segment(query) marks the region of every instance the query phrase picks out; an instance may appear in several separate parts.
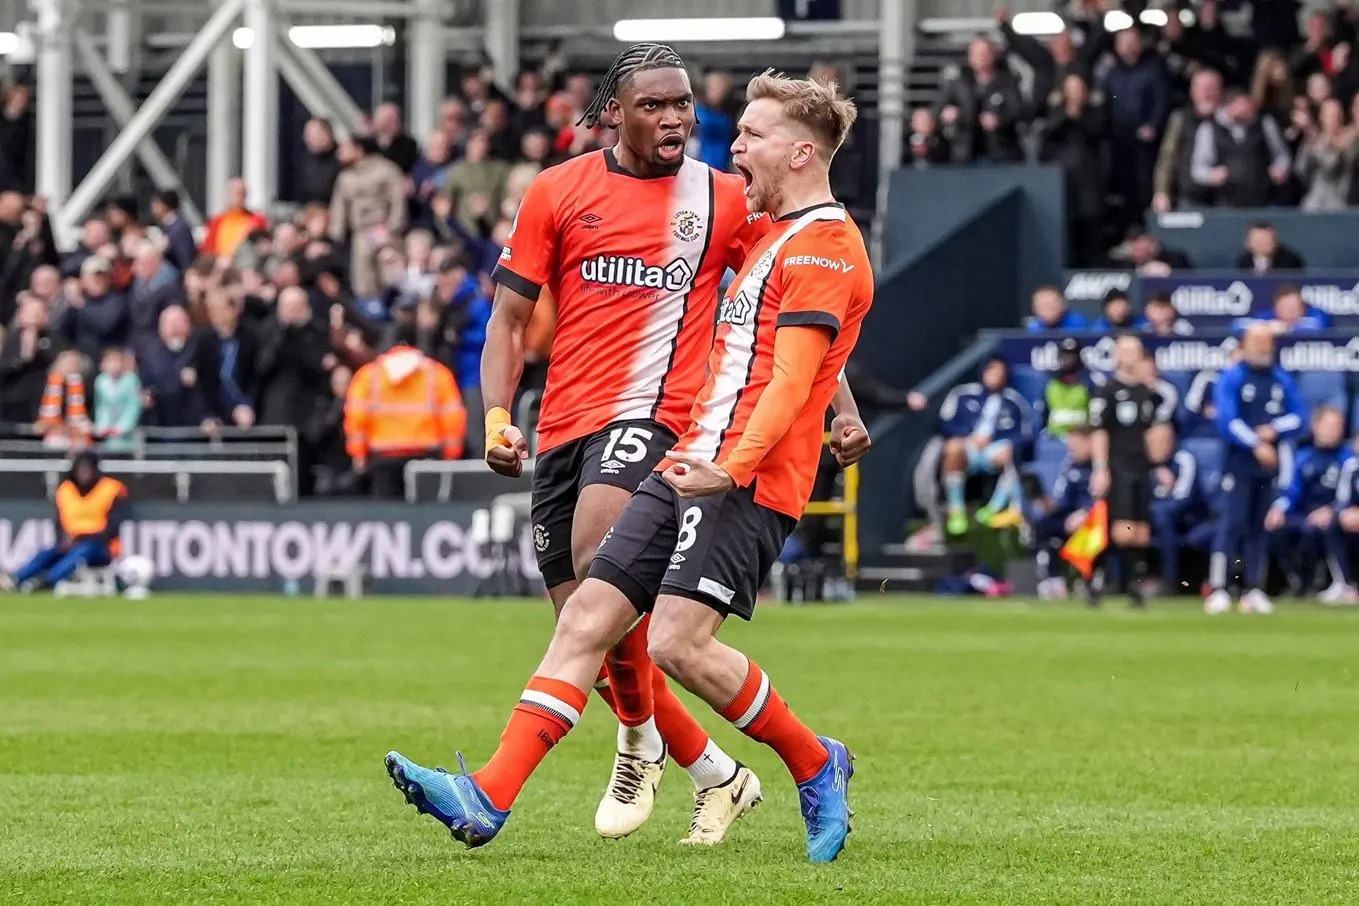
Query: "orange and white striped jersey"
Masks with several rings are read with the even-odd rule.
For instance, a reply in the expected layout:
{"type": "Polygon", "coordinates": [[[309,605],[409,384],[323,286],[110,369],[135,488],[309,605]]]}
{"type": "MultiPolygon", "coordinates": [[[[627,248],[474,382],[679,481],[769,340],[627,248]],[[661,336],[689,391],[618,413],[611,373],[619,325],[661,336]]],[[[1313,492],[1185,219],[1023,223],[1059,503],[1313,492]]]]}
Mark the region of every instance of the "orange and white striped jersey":
{"type": "Polygon", "coordinates": [[[835,336],[817,371],[810,395],[784,436],[763,456],[754,470],[755,502],[799,519],[811,494],[822,445],[825,414],[838,386],[840,373],[859,336],[861,323],[873,300],[873,274],[860,229],[840,205],[828,203],[782,216],[755,249],[720,303],[716,333],[708,365],[708,376],[692,407],[692,425],[676,445],[679,450],[718,462],[734,449],[774,372],[774,340],[777,329],[790,326],[826,326],[835,336]]]}
{"type": "Polygon", "coordinates": [[[679,434],[687,424],[690,407],[701,384],[712,339],[719,284],[727,268],[738,269],[750,250],[769,229],[769,217],[747,213],[742,180],[687,157],[675,176],[639,179],[620,167],[610,149],[572,159],[540,173],[527,191],[493,279],[532,300],[547,286],[559,309],[538,426],[540,451],[593,433],[616,420],[652,418],[679,434]]]}

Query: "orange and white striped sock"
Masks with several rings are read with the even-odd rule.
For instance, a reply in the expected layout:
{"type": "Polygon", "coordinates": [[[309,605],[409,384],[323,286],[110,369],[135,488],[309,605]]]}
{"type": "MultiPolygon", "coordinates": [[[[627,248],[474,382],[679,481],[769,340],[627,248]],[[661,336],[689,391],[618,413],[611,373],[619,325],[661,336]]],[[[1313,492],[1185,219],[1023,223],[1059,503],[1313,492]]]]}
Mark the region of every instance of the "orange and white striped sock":
{"type": "Polygon", "coordinates": [[[797,784],[813,778],[827,762],[829,754],[814,732],[801,721],[773,688],[767,675],[749,658],[747,677],[736,697],[720,711],[721,715],[747,736],[771,747],[782,758],[797,784]]]}
{"type": "Polygon", "coordinates": [[[478,786],[498,809],[508,810],[529,778],[553,747],[576,725],[588,701],[587,692],[561,680],[535,676],[529,682],[503,731],[499,748],[483,768],[472,775],[478,786]]]}

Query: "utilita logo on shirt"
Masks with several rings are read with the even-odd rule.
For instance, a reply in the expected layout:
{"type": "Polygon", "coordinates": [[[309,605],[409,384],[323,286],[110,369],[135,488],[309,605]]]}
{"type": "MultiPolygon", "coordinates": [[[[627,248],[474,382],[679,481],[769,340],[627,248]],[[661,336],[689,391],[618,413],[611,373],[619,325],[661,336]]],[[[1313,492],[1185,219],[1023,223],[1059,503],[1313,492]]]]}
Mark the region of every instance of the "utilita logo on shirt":
{"type": "Polygon", "coordinates": [[[593,283],[653,289],[664,289],[677,292],[687,289],[693,276],[692,267],[682,258],[677,258],[665,266],[648,265],[643,259],[635,257],[600,255],[582,262],[580,266],[582,280],[593,283]]]}

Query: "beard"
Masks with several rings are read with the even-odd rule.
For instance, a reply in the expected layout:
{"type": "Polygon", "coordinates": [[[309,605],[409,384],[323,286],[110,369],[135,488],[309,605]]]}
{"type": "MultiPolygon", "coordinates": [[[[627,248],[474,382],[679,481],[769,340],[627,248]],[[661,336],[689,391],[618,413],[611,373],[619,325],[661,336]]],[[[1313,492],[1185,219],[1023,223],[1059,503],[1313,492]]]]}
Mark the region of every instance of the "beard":
{"type": "Polygon", "coordinates": [[[782,193],[781,186],[773,185],[758,180],[752,183],[751,191],[747,199],[747,206],[752,213],[767,213],[772,217],[776,216],[782,203],[782,193]]]}

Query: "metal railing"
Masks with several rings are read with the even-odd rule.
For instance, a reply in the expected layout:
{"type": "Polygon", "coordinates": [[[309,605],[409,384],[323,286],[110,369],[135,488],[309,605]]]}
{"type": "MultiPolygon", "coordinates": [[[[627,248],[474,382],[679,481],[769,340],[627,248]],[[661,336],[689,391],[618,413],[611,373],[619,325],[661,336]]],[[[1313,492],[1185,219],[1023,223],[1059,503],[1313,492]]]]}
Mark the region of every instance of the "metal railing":
{"type": "MultiPolygon", "coordinates": [[[[99,468],[108,475],[174,475],[176,484],[176,497],[180,503],[190,502],[192,475],[264,475],[272,478],[275,499],[279,504],[293,500],[293,485],[287,464],[279,461],[195,460],[114,460],[104,460],[99,468]]],[[[63,475],[70,470],[70,461],[65,459],[0,459],[0,472],[46,475],[49,497],[54,495],[63,475]]]]}
{"type": "MultiPolygon", "coordinates": [[[[433,498],[438,502],[447,502],[453,498],[455,477],[476,475],[484,477],[491,474],[488,466],[481,460],[430,460],[414,460],[404,467],[404,488],[406,501],[413,504],[420,502],[418,480],[421,475],[435,475],[440,478],[433,498]]],[[[536,461],[533,457],[523,463],[523,476],[531,479],[536,461]]]]}
{"type": "MultiPolygon", "coordinates": [[[[286,468],[290,488],[298,487],[298,439],[296,428],[284,426],[264,426],[247,429],[223,426],[210,434],[197,427],[180,428],[140,427],[129,436],[126,444],[95,443],[90,447],[107,462],[198,461],[278,463],[286,468]]],[[[72,451],[54,447],[39,438],[31,425],[17,425],[8,427],[9,438],[0,438],[0,459],[40,459],[67,455],[72,451]]]]}

